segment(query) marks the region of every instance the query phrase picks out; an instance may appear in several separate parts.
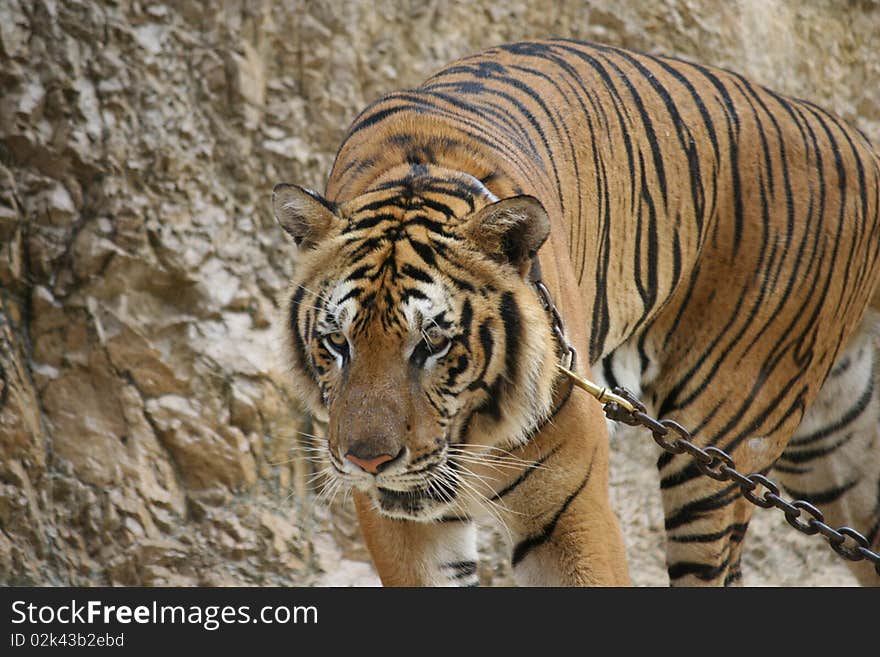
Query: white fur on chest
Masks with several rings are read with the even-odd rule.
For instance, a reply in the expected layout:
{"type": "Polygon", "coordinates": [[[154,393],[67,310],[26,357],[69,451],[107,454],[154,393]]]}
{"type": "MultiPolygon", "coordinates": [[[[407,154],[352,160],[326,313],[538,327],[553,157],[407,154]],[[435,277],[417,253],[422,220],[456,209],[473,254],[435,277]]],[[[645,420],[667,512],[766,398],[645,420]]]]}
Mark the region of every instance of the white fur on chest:
{"type": "MultiPolygon", "coordinates": [[[[601,386],[611,389],[617,387],[625,388],[645,404],[649,412],[653,410],[648,400],[642,398],[644,389],[657,375],[659,369],[656,361],[646,354],[644,358],[639,353],[636,337],[632,337],[617,348],[593,366],[592,371],[594,382],[601,386]]],[[[623,425],[611,420],[606,420],[609,436],[612,437],[623,425]]]]}

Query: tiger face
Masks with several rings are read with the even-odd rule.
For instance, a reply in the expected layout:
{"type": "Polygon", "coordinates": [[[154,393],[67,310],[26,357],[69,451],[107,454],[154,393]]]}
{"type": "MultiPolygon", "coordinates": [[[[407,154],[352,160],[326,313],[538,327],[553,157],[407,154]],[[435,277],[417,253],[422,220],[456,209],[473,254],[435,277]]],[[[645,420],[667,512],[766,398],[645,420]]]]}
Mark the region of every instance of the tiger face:
{"type": "Polygon", "coordinates": [[[528,278],[531,260],[550,232],[546,211],[536,199],[524,195],[499,201],[480,181],[466,174],[416,164],[392,170],[357,197],[338,206],[299,186],[277,185],[272,198],[276,218],[298,245],[297,266],[290,290],[284,327],[296,390],[313,414],[327,423],[327,456],[333,477],[368,494],[378,510],[390,517],[427,521],[451,512],[468,514],[468,459],[483,449],[516,447],[549,414],[555,377],[556,345],[548,318],[528,278]]]}

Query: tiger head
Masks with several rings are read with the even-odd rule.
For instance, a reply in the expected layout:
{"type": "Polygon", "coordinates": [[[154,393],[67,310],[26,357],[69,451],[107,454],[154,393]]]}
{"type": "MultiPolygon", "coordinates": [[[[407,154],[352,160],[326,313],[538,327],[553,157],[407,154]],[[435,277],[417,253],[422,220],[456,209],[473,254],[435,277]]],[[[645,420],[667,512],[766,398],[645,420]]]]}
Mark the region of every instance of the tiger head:
{"type": "Polygon", "coordinates": [[[272,195],[275,217],[298,245],[295,272],[287,302],[284,331],[296,390],[313,415],[327,423],[327,455],[334,478],[368,494],[382,514],[401,519],[432,520],[462,504],[470,450],[517,447],[549,415],[556,373],[557,347],[550,321],[528,276],[533,256],[549,234],[549,218],[539,200],[525,195],[499,200],[476,177],[432,166],[409,165],[388,172],[357,197],[338,205],[296,185],[277,184],[272,195]]]}

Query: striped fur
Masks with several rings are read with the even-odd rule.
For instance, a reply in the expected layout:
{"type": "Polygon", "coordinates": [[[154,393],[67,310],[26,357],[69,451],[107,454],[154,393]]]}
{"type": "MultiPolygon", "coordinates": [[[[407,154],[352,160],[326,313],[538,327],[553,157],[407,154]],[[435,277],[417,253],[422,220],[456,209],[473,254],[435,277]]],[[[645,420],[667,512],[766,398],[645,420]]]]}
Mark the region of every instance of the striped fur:
{"type": "MultiPolygon", "coordinates": [[[[535,249],[587,375],[636,388],[653,410],[696,430],[699,443],[729,450],[742,470],[767,473],[775,464],[793,492],[834,506],[837,517],[877,536],[880,507],[872,314],[866,314],[880,271],[880,165],[866,137],[808,101],[784,97],[729,71],[566,39],[501,45],[457,62],[436,73],[417,89],[391,93],[375,101],[355,119],[340,147],[324,196],[286,187],[276,201],[276,216],[302,245],[286,317],[294,377],[312,412],[328,419],[328,456],[339,479],[355,487],[364,535],[386,583],[472,583],[473,545],[454,554],[429,547],[482,513],[507,527],[516,574],[523,583],[618,584],[627,582],[620,533],[607,505],[607,440],[605,424],[595,404],[576,396],[554,410],[556,348],[549,321],[527,276],[535,249]],[[380,465],[374,474],[354,464],[350,456],[380,465]],[[836,402],[837,395],[852,389],[852,406],[836,402]],[[326,346],[328,338],[346,344],[343,355],[326,346]]],[[[672,584],[730,584],[739,582],[740,551],[752,508],[729,486],[701,476],[685,456],[658,457],[668,537],[668,568],[672,584]]]]}

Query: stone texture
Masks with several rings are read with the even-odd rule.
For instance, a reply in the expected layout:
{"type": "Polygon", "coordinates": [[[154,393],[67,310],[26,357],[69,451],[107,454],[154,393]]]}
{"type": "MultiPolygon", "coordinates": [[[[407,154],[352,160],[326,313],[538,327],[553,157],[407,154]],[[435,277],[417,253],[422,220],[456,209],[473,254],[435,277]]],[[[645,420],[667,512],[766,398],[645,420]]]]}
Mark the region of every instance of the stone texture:
{"type": "MultiPolygon", "coordinates": [[[[346,125],[366,103],[385,91],[416,84],[438,66],[482,47],[515,39],[553,35],[597,40],[734,68],[776,89],[818,101],[880,141],[880,8],[875,2],[662,0],[657,2],[511,2],[238,0],[215,3],[171,1],[4,0],[0,10],[0,583],[84,585],[375,584],[348,504],[316,505],[306,460],[294,458],[309,429],[287,386],[272,326],[291,265],[288,245],[271,218],[267,196],[275,181],[286,180],[321,188],[346,125]]],[[[661,526],[650,445],[641,437],[615,442],[613,496],[624,523],[636,583],[664,584],[661,526]]],[[[820,541],[800,537],[776,523],[753,535],[746,580],[752,584],[850,584],[853,580],[820,541]]],[[[495,558],[483,567],[485,581],[509,583],[506,566],[495,558]]],[[[485,552],[495,555],[503,537],[485,535],[485,552]]]]}

